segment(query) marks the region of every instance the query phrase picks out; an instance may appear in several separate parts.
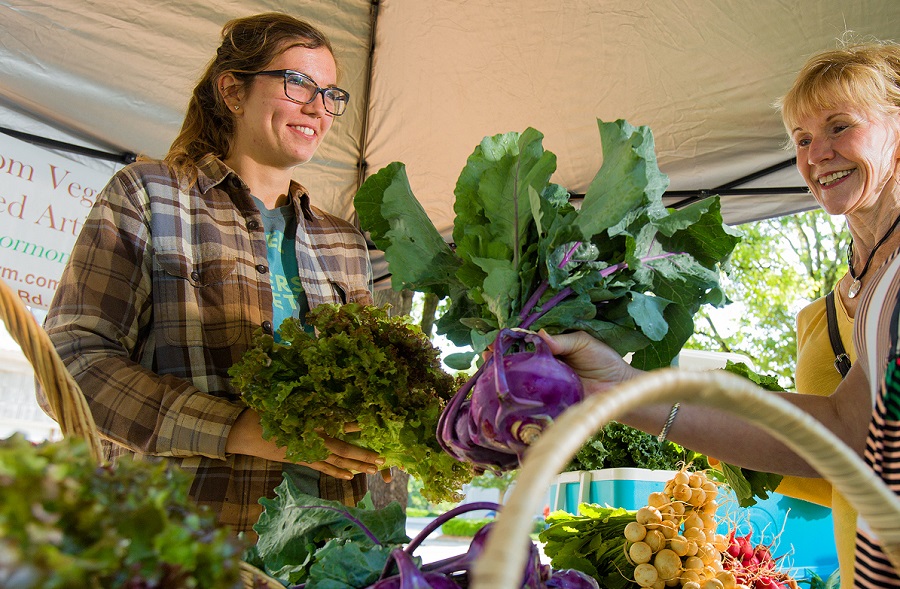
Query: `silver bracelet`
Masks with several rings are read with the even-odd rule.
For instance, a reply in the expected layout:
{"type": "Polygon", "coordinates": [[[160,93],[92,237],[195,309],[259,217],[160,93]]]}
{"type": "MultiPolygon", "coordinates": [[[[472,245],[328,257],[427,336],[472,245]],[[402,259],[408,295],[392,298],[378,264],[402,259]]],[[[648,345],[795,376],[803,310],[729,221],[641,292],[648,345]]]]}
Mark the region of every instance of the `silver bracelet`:
{"type": "Polygon", "coordinates": [[[658,442],[661,443],[665,441],[679,409],[680,403],[673,404],[669,413],[666,421],[660,433],[657,437],[658,442]]]}

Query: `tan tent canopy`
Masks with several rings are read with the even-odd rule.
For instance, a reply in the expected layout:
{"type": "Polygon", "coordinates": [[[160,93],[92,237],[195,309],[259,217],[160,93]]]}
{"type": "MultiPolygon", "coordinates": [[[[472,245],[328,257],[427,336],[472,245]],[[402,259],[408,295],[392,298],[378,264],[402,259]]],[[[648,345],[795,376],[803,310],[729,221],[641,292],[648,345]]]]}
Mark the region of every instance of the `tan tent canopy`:
{"type": "Polygon", "coordinates": [[[792,153],[784,149],[786,136],[772,101],[784,93],[808,54],[831,47],[850,30],[854,38],[893,38],[900,29],[900,3],[895,0],[558,0],[293,0],[289,3],[269,0],[140,0],[0,0],[0,127],[105,151],[163,156],[179,128],[190,91],[218,44],[221,25],[231,18],[269,10],[285,11],[318,25],[332,38],[342,70],[341,85],[352,93],[351,110],[337,122],[313,162],[297,169],[296,178],[311,190],[319,207],[352,219],[352,199],[361,180],[393,161],[405,162],[413,190],[438,228],[449,235],[453,219],[453,187],[467,157],[483,136],[535,127],[545,135],[544,146],[559,157],[555,181],[576,194],[584,192],[602,162],[596,120],[624,119],[653,129],[661,168],[670,177],[669,205],[721,193],[726,221],[733,224],[805,210],[815,206],[790,162],[792,153]]]}

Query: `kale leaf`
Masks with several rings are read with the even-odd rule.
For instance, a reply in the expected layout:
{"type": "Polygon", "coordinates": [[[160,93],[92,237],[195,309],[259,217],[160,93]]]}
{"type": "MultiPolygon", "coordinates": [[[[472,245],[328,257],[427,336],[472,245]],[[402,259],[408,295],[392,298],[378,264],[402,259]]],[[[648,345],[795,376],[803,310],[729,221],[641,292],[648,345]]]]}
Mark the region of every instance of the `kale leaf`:
{"type": "Polygon", "coordinates": [[[677,470],[684,464],[693,463],[696,469],[703,470],[708,467],[705,457],[668,440],[660,443],[656,437],[612,420],[581,447],[565,470],[570,471],[598,470],[612,468],[643,468],[653,470],[677,470]]]}

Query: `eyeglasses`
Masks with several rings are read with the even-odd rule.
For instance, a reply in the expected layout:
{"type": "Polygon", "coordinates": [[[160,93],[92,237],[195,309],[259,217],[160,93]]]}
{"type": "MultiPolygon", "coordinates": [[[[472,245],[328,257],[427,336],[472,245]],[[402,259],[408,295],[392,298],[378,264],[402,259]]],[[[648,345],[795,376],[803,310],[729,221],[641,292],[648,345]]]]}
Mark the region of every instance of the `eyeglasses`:
{"type": "Polygon", "coordinates": [[[350,96],[348,92],[336,87],[320,88],[314,80],[305,74],[292,70],[281,69],[256,72],[250,75],[261,75],[283,77],[285,95],[291,100],[300,104],[308,104],[314,101],[319,94],[321,94],[326,112],[335,116],[340,116],[345,112],[350,96]]]}

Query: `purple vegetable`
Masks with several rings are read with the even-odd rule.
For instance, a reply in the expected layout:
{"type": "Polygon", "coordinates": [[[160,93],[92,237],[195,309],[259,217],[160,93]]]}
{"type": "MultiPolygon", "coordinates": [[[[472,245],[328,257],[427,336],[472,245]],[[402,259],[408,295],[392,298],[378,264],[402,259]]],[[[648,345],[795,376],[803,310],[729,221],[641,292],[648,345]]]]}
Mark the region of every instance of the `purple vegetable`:
{"type": "MultiPolygon", "coordinates": [[[[417,547],[432,533],[448,521],[464,513],[479,510],[499,511],[501,505],[491,502],[477,502],[458,506],[440,515],[417,534],[405,548],[392,551],[391,556],[399,571],[397,575],[388,576],[393,568],[392,559],[388,560],[378,582],[367,589],[459,589],[459,585],[450,578],[453,573],[467,573],[475,556],[470,557],[468,553],[450,558],[424,567],[420,570],[415,566],[412,555],[417,547]]],[[[480,552],[483,541],[479,540],[475,554],[480,552]]],[[[468,550],[472,550],[473,541],[468,550]]]]}
{"type": "Polygon", "coordinates": [[[581,401],[584,396],[582,382],[571,368],[554,357],[545,343],[537,335],[527,332],[507,329],[500,332],[494,345],[493,354],[450,402],[438,422],[438,438],[443,448],[458,460],[472,463],[479,470],[505,471],[517,467],[525,451],[566,408],[581,401]],[[513,344],[519,346],[525,342],[534,344],[534,351],[518,351],[506,354],[513,344]],[[471,399],[466,398],[471,389],[471,399]]]}
{"type": "MultiPolygon", "coordinates": [[[[542,303],[542,299],[549,289],[550,283],[545,279],[537,287],[525,303],[518,316],[518,329],[502,329],[496,338],[491,355],[451,400],[439,419],[437,437],[442,448],[457,460],[470,463],[480,472],[512,470],[518,466],[525,451],[566,408],[583,400],[584,394],[581,381],[570,367],[554,358],[544,342],[535,334],[525,331],[557,305],[576,294],[571,286],[566,286],[542,303]],[[510,344],[518,340],[534,344],[534,352],[523,351],[507,354],[510,344]]],[[[566,245],[565,253],[557,268],[595,263],[595,256],[576,260],[575,253],[582,252],[581,241],[566,245]]],[[[627,262],[621,262],[597,270],[598,277],[607,277],[627,268],[627,262]]],[[[667,258],[681,254],[668,252],[641,258],[642,263],[667,258]]]]}
{"type": "MultiPolygon", "coordinates": [[[[468,574],[475,562],[483,553],[488,535],[495,525],[491,522],[479,529],[474,536],[466,553],[459,556],[424,565],[423,570],[431,572],[438,572],[443,574],[462,573],[468,574]]],[[[541,563],[538,550],[534,542],[529,542],[529,553],[523,573],[522,589],[544,589],[546,580],[550,574],[550,569],[541,563]]]]}
{"type": "MultiPolygon", "coordinates": [[[[417,567],[412,557],[413,552],[428,536],[446,522],[464,513],[477,510],[499,511],[501,505],[490,502],[477,502],[460,505],[442,514],[430,523],[404,548],[393,551],[379,580],[367,589],[459,589],[468,585],[468,572],[484,551],[487,538],[494,526],[493,521],[479,529],[474,536],[466,553],[417,567]],[[388,576],[394,568],[394,562],[399,573],[388,576]]],[[[529,542],[529,553],[523,573],[521,589],[544,589],[552,587],[563,589],[599,589],[594,580],[576,571],[551,571],[550,567],[541,563],[539,551],[534,542],[529,542]]]]}
{"type": "Polygon", "coordinates": [[[566,569],[562,570],[554,570],[545,585],[547,588],[570,589],[599,589],[599,583],[592,577],[579,571],[572,569],[566,569]]]}
{"type": "Polygon", "coordinates": [[[399,574],[394,576],[383,579],[371,585],[369,589],[460,589],[460,586],[451,580],[445,574],[430,572],[422,572],[415,564],[410,554],[401,549],[395,549],[391,554],[399,569],[399,574]]]}

